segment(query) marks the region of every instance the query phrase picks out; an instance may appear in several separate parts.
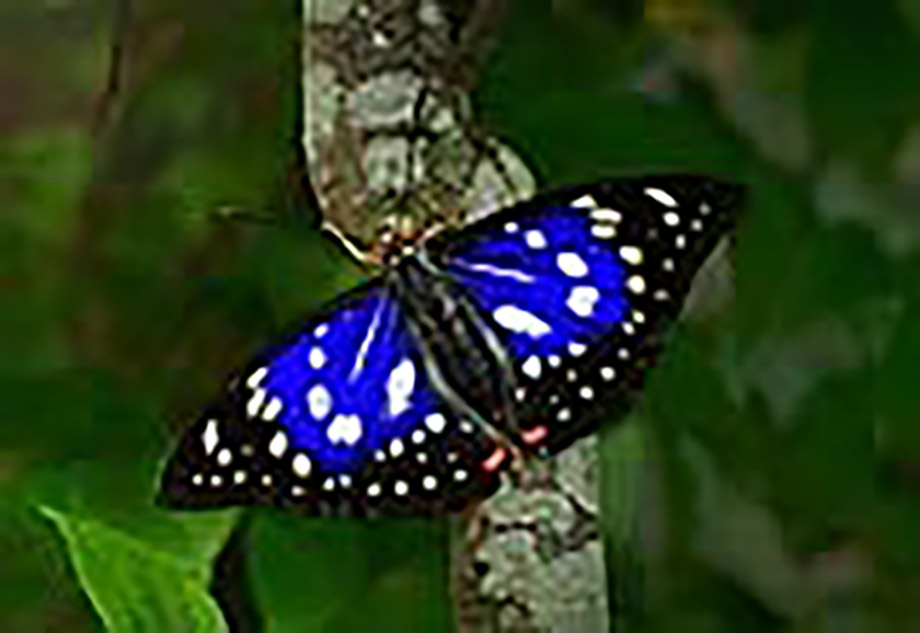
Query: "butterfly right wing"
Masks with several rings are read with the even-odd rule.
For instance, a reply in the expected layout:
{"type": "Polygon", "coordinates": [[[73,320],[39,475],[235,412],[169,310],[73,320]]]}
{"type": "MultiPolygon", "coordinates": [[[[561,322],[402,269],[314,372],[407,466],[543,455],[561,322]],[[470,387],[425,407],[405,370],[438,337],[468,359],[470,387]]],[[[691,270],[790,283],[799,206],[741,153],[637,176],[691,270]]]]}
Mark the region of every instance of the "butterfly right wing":
{"type": "Polygon", "coordinates": [[[249,366],[229,382],[227,393],[186,431],[163,476],[159,501],[175,508],[200,508],[239,505],[278,505],[302,507],[308,514],[431,513],[457,508],[491,493],[498,485],[496,472],[481,466],[503,450],[446,402],[433,387],[422,352],[416,344],[392,287],[381,278],[360,286],[305,323],[295,335],[258,355],[249,366]]]}
{"type": "MultiPolygon", "coordinates": [[[[457,304],[473,306],[466,314],[479,313],[484,331],[494,333],[514,390],[514,427],[506,429],[502,419],[498,426],[535,453],[555,453],[595,429],[599,420],[627,411],[639,393],[646,368],[653,365],[671,325],[677,317],[696,272],[724,236],[731,233],[743,195],[742,187],[704,177],[666,175],[605,181],[548,191],[455,232],[436,237],[428,247],[434,261],[453,281],[457,304]]],[[[507,393],[492,397],[481,398],[483,415],[509,408],[507,393]]]]}

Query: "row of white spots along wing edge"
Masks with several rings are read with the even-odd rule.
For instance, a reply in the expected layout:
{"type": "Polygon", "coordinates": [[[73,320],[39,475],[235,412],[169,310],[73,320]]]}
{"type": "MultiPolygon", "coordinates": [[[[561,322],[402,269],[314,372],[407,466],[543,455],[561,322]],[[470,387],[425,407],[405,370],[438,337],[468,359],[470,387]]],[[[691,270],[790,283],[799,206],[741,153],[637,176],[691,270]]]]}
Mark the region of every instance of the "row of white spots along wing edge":
{"type": "MultiPolygon", "coordinates": [[[[294,474],[301,478],[307,478],[312,473],[312,463],[304,452],[298,450],[291,462],[291,468],[294,474]]],[[[277,458],[281,458],[289,448],[286,434],[279,429],[269,444],[269,452],[277,458]]],[[[219,441],[216,420],[209,420],[202,438],[206,444],[206,452],[212,452],[219,441]]],[[[424,423],[433,433],[438,433],[446,429],[446,419],[440,412],[427,415],[424,423]]],[[[424,489],[430,491],[436,489],[438,482],[434,475],[428,474],[422,477],[421,484],[424,489]]],[[[390,452],[394,458],[402,455],[405,449],[401,440],[396,438],[391,441],[390,452]]],[[[346,426],[356,421],[357,416],[336,416],[345,425],[340,432],[346,434],[356,432],[346,426]]],[[[394,492],[398,495],[408,494],[408,483],[399,480],[394,483],[394,492]]],[[[248,474],[241,470],[235,472],[233,478],[234,483],[241,484],[247,480],[248,474]]],[[[454,479],[459,482],[465,480],[469,473],[461,468],[455,468],[454,479]]],[[[380,484],[375,482],[368,485],[368,495],[375,496],[381,493],[380,484]]],[[[340,486],[348,488],[351,483],[351,477],[345,473],[338,476],[340,486]]],[[[420,444],[424,438],[424,432],[417,428],[412,435],[413,441],[420,444]]],[[[214,486],[223,485],[223,478],[219,475],[213,475],[210,482],[214,486]]],[[[334,478],[327,478],[323,489],[334,490],[335,482],[334,478]]],[[[193,478],[193,483],[201,486],[204,482],[203,474],[197,473],[193,478]]],[[[271,476],[266,474],[262,479],[263,486],[272,484],[271,476]]],[[[218,454],[230,455],[229,449],[225,448],[218,454]]],[[[229,464],[229,457],[225,460],[220,460],[223,466],[229,464]]],[[[354,435],[348,441],[353,442],[358,440],[354,435]]]]}
{"type": "MultiPolygon", "coordinates": [[[[391,372],[387,384],[389,414],[393,417],[403,414],[411,405],[410,400],[415,384],[415,364],[408,358],[403,358],[391,372]]],[[[334,444],[342,442],[352,446],[358,442],[362,434],[361,420],[357,414],[337,414],[327,428],[327,438],[334,444]]],[[[334,404],[331,393],[321,384],[315,384],[308,391],[306,397],[309,412],[318,421],[325,419],[331,412],[334,404]]],[[[260,386],[269,371],[263,367],[255,371],[246,383],[255,389],[248,405],[249,412],[254,415],[263,404],[267,392],[260,386]]],[[[211,455],[219,442],[218,422],[209,419],[202,437],[206,454],[211,455]]],[[[279,459],[288,448],[287,436],[280,430],[269,443],[269,452],[279,459]]],[[[441,413],[435,412],[424,417],[424,424],[432,433],[440,433],[446,428],[446,419],[441,413]]],[[[263,417],[269,420],[274,419],[282,406],[279,398],[272,398],[263,412],[263,417]]],[[[296,458],[295,471],[307,471],[308,458],[301,453],[296,458]]],[[[424,440],[424,431],[417,429],[411,434],[417,444],[424,440]]],[[[394,457],[402,451],[394,447],[394,457]]],[[[325,333],[319,328],[319,334],[325,333]]],[[[319,348],[313,348],[312,354],[319,348]]]]}
{"type": "MultiPolygon", "coordinates": [[[[591,218],[599,222],[591,227],[591,233],[597,237],[604,239],[610,239],[616,236],[616,229],[614,225],[621,221],[622,215],[616,210],[602,208],[591,195],[586,194],[571,202],[570,206],[575,208],[592,209],[591,218]]],[[[662,216],[665,224],[672,228],[678,226],[681,222],[680,215],[675,211],[680,205],[674,197],[663,189],[655,187],[645,187],[643,193],[669,209],[662,216]]],[[[686,235],[680,234],[675,237],[675,246],[679,249],[686,248],[686,235]]],[[[702,231],[702,221],[698,218],[691,220],[690,229],[697,232],[702,231]]],[[[711,212],[709,205],[704,202],[699,207],[700,214],[704,216],[711,212]]]]}

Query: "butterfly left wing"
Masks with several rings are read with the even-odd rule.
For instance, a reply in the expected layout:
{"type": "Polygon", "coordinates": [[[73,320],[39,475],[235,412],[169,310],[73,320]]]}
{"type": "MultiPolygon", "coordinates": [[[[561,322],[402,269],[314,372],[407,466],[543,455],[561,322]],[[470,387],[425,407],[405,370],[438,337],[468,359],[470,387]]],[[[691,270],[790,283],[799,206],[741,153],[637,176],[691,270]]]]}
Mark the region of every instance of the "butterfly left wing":
{"type": "MultiPolygon", "coordinates": [[[[538,452],[556,452],[593,429],[599,417],[612,415],[611,409],[628,407],[638,392],[645,369],[653,362],[664,332],[678,314],[696,271],[734,222],[733,216],[740,202],[741,188],[700,177],[680,176],[614,181],[553,191],[497,213],[454,234],[437,237],[431,243],[434,262],[456,281],[455,292],[465,297],[498,336],[512,370],[517,427],[505,430],[524,446],[538,452]]],[[[481,406],[498,410],[504,403],[486,400],[481,406]]]]}
{"type": "Polygon", "coordinates": [[[428,513],[464,506],[471,500],[490,494],[497,485],[496,468],[481,468],[499,448],[470,421],[455,413],[432,388],[425,366],[390,284],[379,278],[338,299],[316,317],[307,320],[293,337],[259,354],[248,367],[230,382],[227,393],[187,430],[163,475],[160,501],[173,507],[190,508],[259,504],[296,506],[311,514],[428,513]]]}

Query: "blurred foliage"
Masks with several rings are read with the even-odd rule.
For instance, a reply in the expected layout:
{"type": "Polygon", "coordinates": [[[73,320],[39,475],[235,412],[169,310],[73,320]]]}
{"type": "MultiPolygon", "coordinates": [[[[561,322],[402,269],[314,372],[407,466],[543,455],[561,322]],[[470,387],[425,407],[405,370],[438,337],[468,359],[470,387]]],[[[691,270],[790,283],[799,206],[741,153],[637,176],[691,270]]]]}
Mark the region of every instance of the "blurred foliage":
{"type": "MultiPolygon", "coordinates": [[[[669,353],[651,377],[645,403],[626,426],[604,432],[604,522],[620,628],[639,631],[906,631],[920,626],[918,507],[920,308],[917,199],[920,183],[917,3],[736,0],[607,4],[598,0],[513,1],[476,101],[489,129],[508,141],[546,182],[584,181],[608,175],[667,170],[722,174],[750,185],[750,202],[735,250],[736,292],[732,306],[682,325],[669,353]]],[[[0,622],[7,631],[167,630],[155,622],[200,622],[189,630],[222,630],[206,589],[211,566],[239,515],[232,513],[168,514],[150,505],[159,465],[186,419],[257,344],[355,280],[354,270],[314,232],[315,220],[292,186],[297,124],[298,4],[250,0],[118,2],[7,0],[0,9],[0,345],[0,551],[4,552],[0,622]],[[276,214],[278,226],[252,225],[217,216],[226,207],[276,214]]],[[[446,523],[312,521],[258,511],[243,538],[251,606],[270,631],[449,630],[446,523]]]]}

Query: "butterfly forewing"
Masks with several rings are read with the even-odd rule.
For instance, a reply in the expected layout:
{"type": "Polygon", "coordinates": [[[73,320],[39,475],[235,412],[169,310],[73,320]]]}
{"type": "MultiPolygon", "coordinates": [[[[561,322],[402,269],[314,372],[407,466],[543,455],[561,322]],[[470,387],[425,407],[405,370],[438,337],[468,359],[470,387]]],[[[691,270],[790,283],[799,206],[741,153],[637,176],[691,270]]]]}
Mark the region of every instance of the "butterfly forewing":
{"type": "Polygon", "coordinates": [[[461,506],[487,494],[497,485],[494,472],[475,468],[497,449],[476,425],[456,414],[432,388],[421,356],[390,286],[379,279],[357,290],[305,324],[297,335],[259,355],[245,371],[230,381],[227,394],[188,430],[164,475],[161,500],[170,505],[184,507],[263,504],[300,506],[312,513],[423,513],[461,506]]]}
{"type": "MultiPolygon", "coordinates": [[[[553,453],[594,428],[600,416],[611,414],[611,409],[628,407],[641,385],[644,370],[652,363],[668,324],[676,318],[697,269],[731,225],[740,194],[739,188],[696,177],[669,177],[616,181],[553,191],[503,211],[442,240],[435,259],[457,282],[457,292],[466,295],[500,339],[507,360],[512,366],[516,419],[509,433],[523,446],[553,453]]],[[[503,403],[484,401],[481,407],[499,409],[503,403]]]]}

